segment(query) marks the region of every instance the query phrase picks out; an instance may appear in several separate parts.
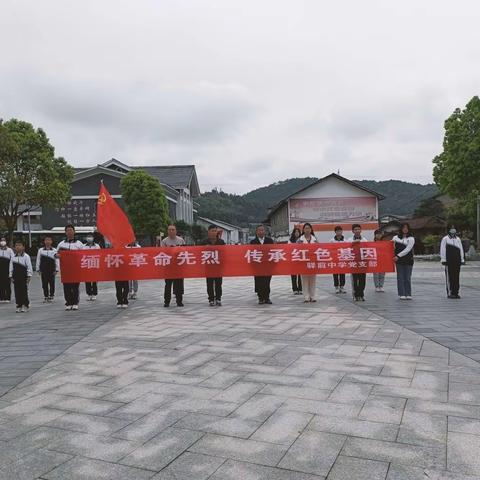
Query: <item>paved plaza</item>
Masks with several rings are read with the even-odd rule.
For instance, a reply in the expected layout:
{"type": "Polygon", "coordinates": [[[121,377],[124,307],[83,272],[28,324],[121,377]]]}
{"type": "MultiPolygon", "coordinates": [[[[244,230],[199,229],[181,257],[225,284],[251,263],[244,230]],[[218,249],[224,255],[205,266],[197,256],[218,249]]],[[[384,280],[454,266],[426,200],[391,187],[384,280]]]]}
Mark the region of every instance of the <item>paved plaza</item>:
{"type": "Polygon", "coordinates": [[[40,304],[38,278],[31,285],[33,304],[29,314],[14,314],[12,305],[0,305],[0,479],[225,480],[480,480],[480,265],[471,263],[463,270],[462,300],[446,300],[442,271],[437,264],[416,264],[413,302],[397,300],[393,274],[387,278],[386,293],[374,293],[370,278],[366,302],[355,305],[347,295],[333,295],[330,276],[319,279],[317,304],[307,304],[290,292],[289,278],[273,278],[273,305],[256,306],[252,278],[224,279],[224,306],[212,308],[207,305],[203,279],[186,281],[185,307],[164,309],[161,294],[162,282],[141,282],[140,298],[126,310],[115,309],[112,285],[102,285],[98,302],[82,302],[80,312],[65,312],[59,299],[53,306],[40,304]]]}

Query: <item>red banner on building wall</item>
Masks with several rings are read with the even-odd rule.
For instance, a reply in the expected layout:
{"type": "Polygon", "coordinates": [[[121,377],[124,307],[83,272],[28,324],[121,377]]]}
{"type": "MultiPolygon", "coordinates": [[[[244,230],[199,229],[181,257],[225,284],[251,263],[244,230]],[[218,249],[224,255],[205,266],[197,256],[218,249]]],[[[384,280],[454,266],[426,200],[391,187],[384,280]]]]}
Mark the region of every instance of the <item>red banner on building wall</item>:
{"type": "Polygon", "coordinates": [[[395,270],[393,259],[394,255],[392,242],[379,242],[296,244],[217,246],[122,249],[64,251],[60,254],[62,282],[67,283],[98,281],[162,279],[270,275],[351,273],[391,272],[395,270]]]}

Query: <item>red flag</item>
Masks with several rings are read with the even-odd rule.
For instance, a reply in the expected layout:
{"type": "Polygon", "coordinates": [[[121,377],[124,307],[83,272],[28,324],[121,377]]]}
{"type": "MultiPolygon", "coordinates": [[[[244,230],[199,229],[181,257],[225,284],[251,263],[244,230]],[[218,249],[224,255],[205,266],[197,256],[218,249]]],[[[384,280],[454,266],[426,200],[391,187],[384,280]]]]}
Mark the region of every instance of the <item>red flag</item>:
{"type": "Polygon", "coordinates": [[[122,248],[135,240],[135,235],[132,227],[125,213],[117,203],[111,196],[102,182],[97,203],[97,230],[105,237],[106,237],[114,248],[122,248]]]}

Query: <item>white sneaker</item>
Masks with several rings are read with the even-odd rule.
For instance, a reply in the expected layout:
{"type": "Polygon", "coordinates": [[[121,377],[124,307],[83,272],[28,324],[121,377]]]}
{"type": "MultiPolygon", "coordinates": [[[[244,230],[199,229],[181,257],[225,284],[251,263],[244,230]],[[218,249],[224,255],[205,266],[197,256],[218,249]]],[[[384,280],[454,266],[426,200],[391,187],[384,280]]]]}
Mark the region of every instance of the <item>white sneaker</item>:
{"type": "Polygon", "coordinates": [[[379,290],[379,292],[385,292],[384,288],[382,287],[380,287],[379,290]]]}
{"type": "Polygon", "coordinates": [[[117,308],[119,309],[123,307],[122,306],[121,304],[117,304],[117,308]]]}
{"type": "Polygon", "coordinates": [[[127,304],[123,304],[122,306],[121,304],[121,308],[125,309],[129,306],[127,304]]]}
{"type": "Polygon", "coordinates": [[[72,306],[69,305],[65,307],[65,310],[68,311],[72,310],[72,306]]]}
{"type": "Polygon", "coordinates": [[[96,297],[95,295],[91,297],[92,302],[93,301],[96,301],[97,297],[97,295],[96,297]]]}
{"type": "Polygon", "coordinates": [[[134,292],[131,298],[134,300],[138,299],[137,298],[137,294],[135,293],[134,292]]]}
{"type": "Polygon", "coordinates": [[[408,298],[405,296],[400,296],[399,298],[402,300],[406,300],[408,298]]]}
{"type": "Polygon", "coordinates": [[[408,300],[412,300],[412,296],[406,296],[405,298],[408,300]]]}
{"type": "Polygon", "coordinates": [[[25,306],[21,308],[21,313],[25,313],[28,312],[28,307],[25,307],[25,306]]]}
{"type": "Polygon", "coordinates": [[[79,309],[78,305],[73,305],[72,308],[72,310],[78,310],[79,309]]]}
{"type": "Polygon", "coordinates": [[[16,308],[16,313],[21,313],[22,311],[22,309],[20,308],[16,308]]]}

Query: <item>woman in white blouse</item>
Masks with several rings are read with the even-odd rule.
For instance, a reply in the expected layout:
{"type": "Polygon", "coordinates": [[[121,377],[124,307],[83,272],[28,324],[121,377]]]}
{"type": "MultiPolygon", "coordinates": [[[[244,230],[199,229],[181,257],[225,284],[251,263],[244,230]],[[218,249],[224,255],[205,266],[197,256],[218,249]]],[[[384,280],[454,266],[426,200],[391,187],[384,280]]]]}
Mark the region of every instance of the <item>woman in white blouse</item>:
{"type": "MultiPolygon", "coordinates": [[[[301,275],[302,286],[303,290],[304,300],[305,303],[312,302],[316,302],[315,295],[316,297],[316,275],[301,275]]],[[[305,223],[303,227],[302,236],[298,239],[297,243],[303,243],[307,244],[312,243],[318,243],[313,231],[313,226],[309,223],[305,223]]]]}

